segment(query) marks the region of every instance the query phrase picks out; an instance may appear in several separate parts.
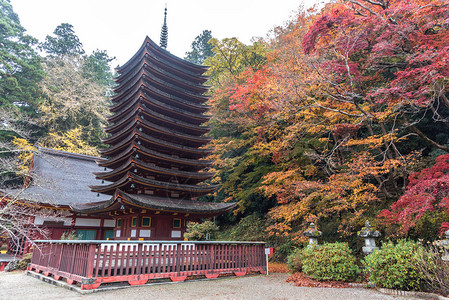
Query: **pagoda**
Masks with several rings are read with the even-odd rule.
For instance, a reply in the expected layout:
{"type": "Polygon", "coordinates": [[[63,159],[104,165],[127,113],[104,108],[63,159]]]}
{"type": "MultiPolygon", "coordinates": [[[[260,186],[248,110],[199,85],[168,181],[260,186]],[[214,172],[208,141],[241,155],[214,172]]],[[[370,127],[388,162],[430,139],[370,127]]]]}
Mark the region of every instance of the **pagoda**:
{"type": "Polygon", "coordinates": [[[117,221],[113,239],[126,239],[179,240],[183,238],[187,222],[217,215],[232,209],[234,203],[214,203],[197,201],[197,197],[213,192],[218,186],[202,183],[214,175],[206,170],[212,162],[203,158],[210,152],[203,147],[212,139],[203,135],[211,129],[203,124],[211,117],[205,113],[210,109],[205,103],[209,99],[204,94],[208,91],[208,87],[203,85],[207,78],[203,75],[207,67],[191,63],[175,56],[166,50],[166,24],[164,19],[165,37],[161,36],[161,48],[147,36],[137,53],[126,63],[117,69],[118,75],[110,109],[112,114],[108,119],[110,125],[104,130],[110,135],[102,141],[110,147],[99,151],[105,159],[98,160],[97,164],[104,168],[104,172],[94,172],[95,177],[103,184],[90,186],[91,191],[100,194],[113,196],[110,200],[84,204],[75,208],[76,212],[113,217],[117,221]]]}

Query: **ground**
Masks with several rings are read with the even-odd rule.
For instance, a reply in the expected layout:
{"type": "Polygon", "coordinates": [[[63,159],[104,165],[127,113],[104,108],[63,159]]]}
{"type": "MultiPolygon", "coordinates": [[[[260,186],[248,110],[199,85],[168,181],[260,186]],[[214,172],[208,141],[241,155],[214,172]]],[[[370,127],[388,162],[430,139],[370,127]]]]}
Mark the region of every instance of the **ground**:
{"type": "Polygon", "coordinates": [[[180,283],[172,283],[160,285],[151,285],[99,292],[85,295],[46,283],[17,271],[12,273],[0,272],[0,299],[15,300],[34,299],[106,299],[110,300],[119,299],[184,299],[293,299],[317,299],[321,300],[332,299],[343,299],[347,300],[354,299],[368,300],[373,299],[407,299],[402,297],[385,295],[374,290],[358,288],[318,288],[298,287],[286,282],[288,274],[276,274],[239,277],[230,277],[222,279],[203,281],[195,281],[180,283]]]}

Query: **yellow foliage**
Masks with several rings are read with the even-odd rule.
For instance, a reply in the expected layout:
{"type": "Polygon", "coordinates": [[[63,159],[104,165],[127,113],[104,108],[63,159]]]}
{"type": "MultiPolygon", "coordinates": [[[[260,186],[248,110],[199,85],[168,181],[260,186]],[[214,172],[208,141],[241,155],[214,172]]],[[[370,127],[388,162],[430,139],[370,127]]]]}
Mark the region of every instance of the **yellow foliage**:
{"type": "Polygon", "coordinates": [[[62,134],[54,133],[49,133],[49,136],[41,143],[45,147],[52,148],[57,150],[61,150],[70,152],[94,156],[99,156],[98,150],[94,147],[89,145],[81,139],[82,132],[81,129],[81,125],[76,128],[68,131],[62,134]]]}
{"type": "Polygon", "coordinates": [[[26,139],[14,137],[13,142],[12,140],[13,145],[17,147],[20,153],[18,157],[20,162],[18,166],[18,171],[22,176],[26,176],[28,174],[29,168],[33,155],[33,154],[37,149],[26,140],[26,139]]]}

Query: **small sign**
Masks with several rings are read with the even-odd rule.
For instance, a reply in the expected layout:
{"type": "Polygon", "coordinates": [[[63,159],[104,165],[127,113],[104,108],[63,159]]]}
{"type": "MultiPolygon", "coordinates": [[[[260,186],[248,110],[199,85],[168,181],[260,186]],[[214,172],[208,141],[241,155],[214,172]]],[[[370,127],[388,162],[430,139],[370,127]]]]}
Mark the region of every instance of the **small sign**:
{"type": "Polygon", "coordinates": [[[265,254],[270,256],[270,258],[273,254],[273,248],[271,247],[269,248],[265,248],[265,254]]]}

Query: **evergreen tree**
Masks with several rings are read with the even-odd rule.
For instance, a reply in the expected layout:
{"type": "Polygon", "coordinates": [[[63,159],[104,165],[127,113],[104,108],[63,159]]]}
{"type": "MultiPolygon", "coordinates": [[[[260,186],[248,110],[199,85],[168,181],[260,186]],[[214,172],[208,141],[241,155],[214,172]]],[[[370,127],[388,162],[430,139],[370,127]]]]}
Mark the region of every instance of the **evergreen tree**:
{"type": "Polygon", "coordinates": [[[90,78],[96,81],[98,84],[109,87],[113,85],[113,76],[109,63],[115,59],[115,57],[109,57],[106,50],[98,50],[93,51],[89,56],[85,56],[83,67],[83,71],[86,78],[90,78]]]}
{"type": "Polygon", "coordinates": [[[19,18],[8,1],[2,0],[0,2],[0,99],[0,106],[9,106],[14,105],[22,110],[32,114],[39,100],[39,91],[38,84],[44,75],[40,62],[40,58],[37,54],[33,47],[38,41],[34,38],[25,34],[25,30],[20,24],[19,18]]]}
{"type": "Polygon", "coordinates": [[[49,54],[57,56],[66,55],[81,55],[85,53],[81,42],[78,37],[75,33],[71,24],[66,23],[62,23],[56,27],[53,33],[56,36],[54,37],[47,35],[44,43],[42,43],[40,47],[49,54]]]}
{"type": "Polygon", "coordinates": [[[198,35],[192,43],[191,46],[192,51],[186,53],[185,59],[189,61],[194,63],[201,64],[209,57],[214,55],[213,49],[213,45],[209,41],[212,37],[211,30],[205,30],[199,35],[198,35]]]}

